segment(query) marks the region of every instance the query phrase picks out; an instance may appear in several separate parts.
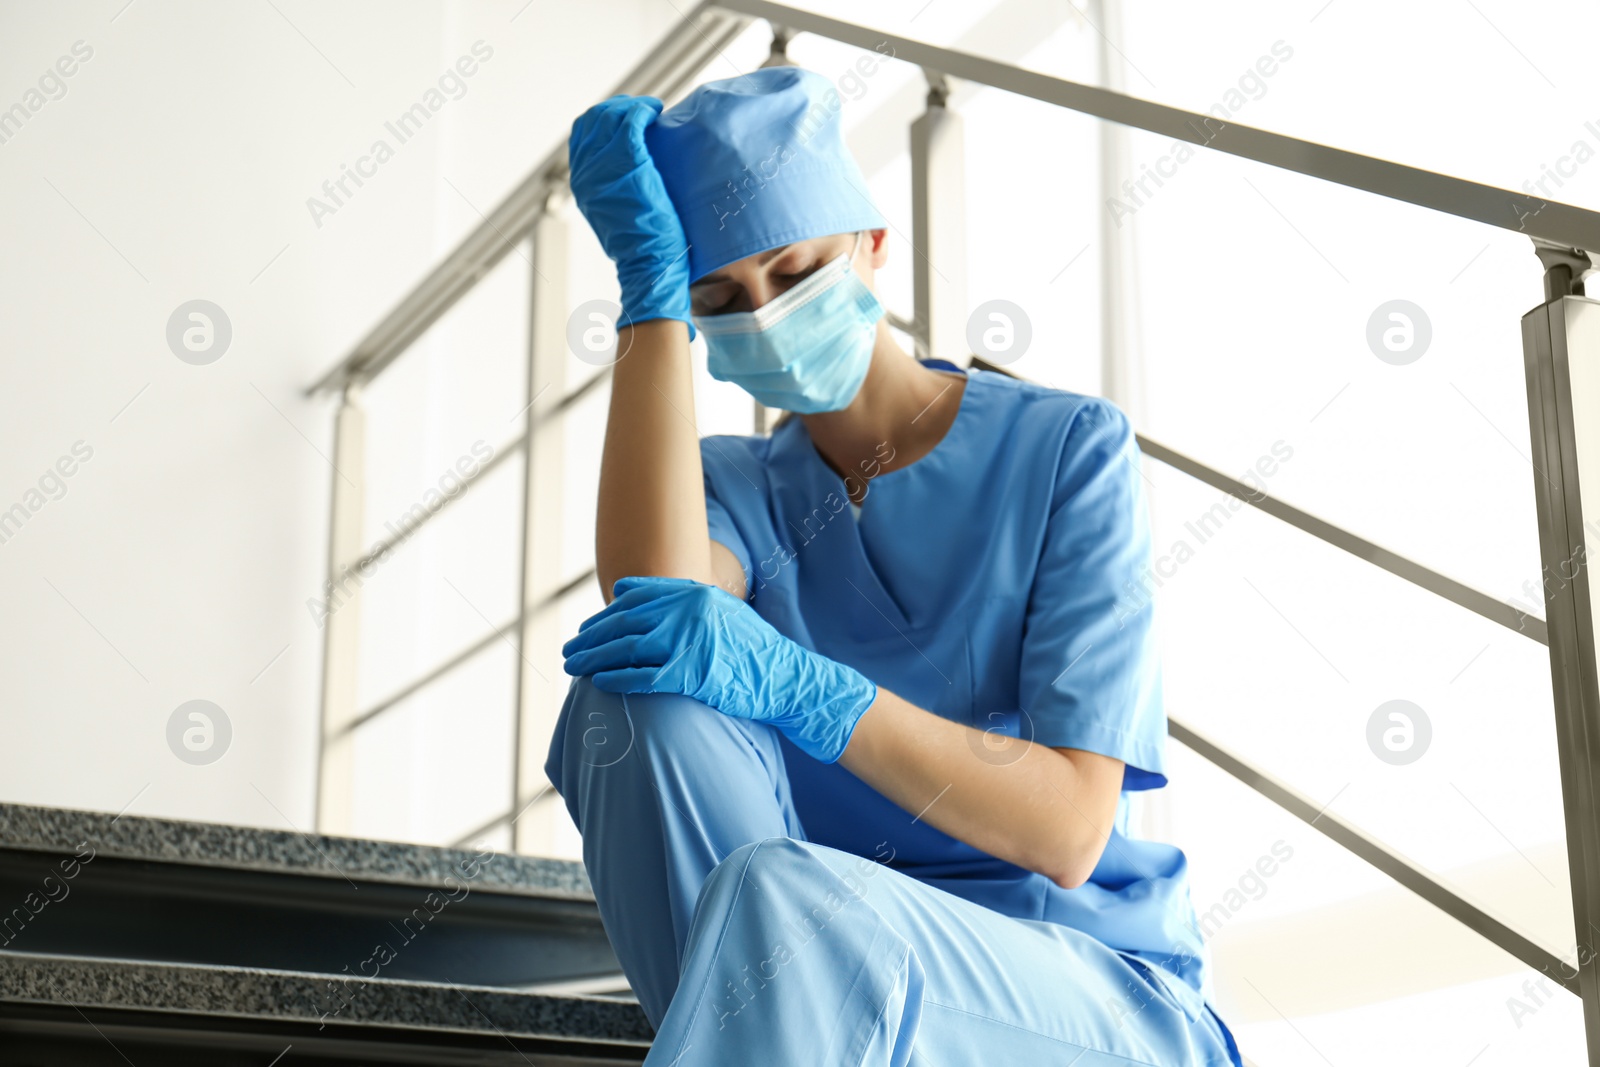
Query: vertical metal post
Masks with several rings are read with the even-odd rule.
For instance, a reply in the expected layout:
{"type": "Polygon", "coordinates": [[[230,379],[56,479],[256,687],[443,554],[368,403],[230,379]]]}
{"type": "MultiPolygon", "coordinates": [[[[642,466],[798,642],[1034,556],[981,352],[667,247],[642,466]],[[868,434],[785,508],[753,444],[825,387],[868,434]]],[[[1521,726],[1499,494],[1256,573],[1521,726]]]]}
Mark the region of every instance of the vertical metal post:
{"type": "Polygon", "coordinates": [[[1546,268],[1546,301],[1523,316],[1522,324],[1535,487],[1561,777],[1577,945],[1567,962],[1578,972],[1590,1065],[1600,1065],[1600,845],[1600,695],[1596,664],[1596,596],[1600,594],[1587,553],[1588,525],[1600,521],[1600,302],[1584,297],[1582,279],[1592,263],[1587,253],[1539,244],[1537,251],[1546,268]]]}
{"type": "Polygon", "coordinates": [[[561,584],[565,426],[562,419],[550,417],[565,396],[568,353],[566,349],[568,228],[554,193],[532,228],[529,341],[525,420],[527,425],[521,544],[519,632],[513,753],[512,851],[548,852],[551,825],[523,811],[546,784],[542,769],[549,740],[566,686],[560,656],[560,612],[547,601],[561,584]]]}
{"type": "MultiPolygon", "coordinates": [[[[1122,183],[1133,177],[1129,129],[1121,124],[1098,120],[1098,212],[1101,393],[1127,413],[1137,428],[1148,425],[1144,383],[1143,351],[1140,342],[1135,216],[1111,211],[1111,203],[1122,196],[1122,183]]],[[[1089,11],[1097,27],[1097,64],[1102,88],[1118,92],[1126,92],[1127,60],[1113,44],[1122,40],[1121,0],[1090,0],[1089,11]]],[[[1177,788],[1129,793],[1130,821],[1140,835],[1157,840],[1171,840],[1177,788]]],[[[1154,492],[1147,497],[1149,520],[1154,527],[1162,500],[1154,492]]]]}
{"type": "MultiPolygon", "coordinates": [[[[1129,415],[1137,427],[1145,424],[1143,368],[1138,329],[1138,284],[1135,255],[1135,218],[1131,215],[1114,215],[1108,206],[1122,194],[1122,183],[1133,177],[1129,129],[1121,124],[1098,121],[1099,145],[1100,220],[1101,392],[1129,415]]],[[[1125,93],[1126,60],[1111,42],[1122,39],[1121,0],[1093,0],[1092,8],[1099,23],[1098,64],[1103,88],[1125,93]]]]}
{"type": "Polygon", "coordinates": [[[912,178],[914,322],[928,355],[967,366],[972,354],[966,340],[967,304],[967,260],[965,214],[964,132],[962,118],[947,107],[950,88],[945,77],[937,72],[925,71],[929,86],[926,111],[910,125],[910,149],[912,178]]]}
{"type": "Polygon", "coordinates": [[[356,714],[361,601],[361,577],[350,570],[363,556],[365,447],[366,443],[365,415],[360,403],[360,384],[353,380],[345,386],[335,425],[330,525],[327,562],[328,583],[324,591],[324,652],[321,717],[318,756],[318,777],[314,824],[321,833],[349,834],[353,827],[353,737],[348,729],[356,714]]]}
{"type": "Polygon", "coordinates": [[[787,53],[787,48],[794,36],[794,32],[777,23],[769,23],[772,33],[769,55],[760,66],[764,69],[769,67],[795,65],[787,53]]]}

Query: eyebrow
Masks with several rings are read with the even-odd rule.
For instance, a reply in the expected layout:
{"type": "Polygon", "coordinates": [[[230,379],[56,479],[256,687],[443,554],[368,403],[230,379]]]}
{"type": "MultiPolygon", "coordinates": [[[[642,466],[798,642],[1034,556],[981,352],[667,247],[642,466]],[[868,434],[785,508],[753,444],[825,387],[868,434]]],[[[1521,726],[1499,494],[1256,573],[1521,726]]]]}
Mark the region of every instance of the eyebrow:
{"type": "MultiPolygon", "coordinates": [[[[761,253],[757,263],[764,265],[771,260],[789,249],[792,245],[784,245],[761,253]]],[[[720,273],[714,273],[698,279],[690,287],[727,281],[731,280],[725,275],[720,273]]]]}

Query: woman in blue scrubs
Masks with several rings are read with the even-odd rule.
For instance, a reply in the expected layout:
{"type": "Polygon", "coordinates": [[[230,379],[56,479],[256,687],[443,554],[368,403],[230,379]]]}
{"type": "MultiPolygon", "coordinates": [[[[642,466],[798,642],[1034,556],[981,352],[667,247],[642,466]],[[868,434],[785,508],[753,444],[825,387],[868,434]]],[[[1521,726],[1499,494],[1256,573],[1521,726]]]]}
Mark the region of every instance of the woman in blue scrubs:
{"type": "Polygon", "coordinates": [[[1181,850],[1127,836],[1127,793],[1165,785],[1165,726],[1151,606],[1138,592],[1149,564],[1149,532],[1133,429],[1110,402],[911,358],[893,341],[871,283],[888,256],[887,230],[839,133],[837,95],[825,78],[789,66],[703,85],[669,111],[653,98],[613,97],[576,121],[569,148],[573,195],[617,268],[623,298],[597,515],[597,570],[609,603],[564,648],[571,685],[545,768],[583,836],[585,861],[608,934],[656,1034],[649,1065],[1239,1064],[1232,1036],[1213,1010],[1181,850]],[[710,373],[793,415],[768,436],[699,438],[694,427],[690,341],[704,334],[710,373]]]}

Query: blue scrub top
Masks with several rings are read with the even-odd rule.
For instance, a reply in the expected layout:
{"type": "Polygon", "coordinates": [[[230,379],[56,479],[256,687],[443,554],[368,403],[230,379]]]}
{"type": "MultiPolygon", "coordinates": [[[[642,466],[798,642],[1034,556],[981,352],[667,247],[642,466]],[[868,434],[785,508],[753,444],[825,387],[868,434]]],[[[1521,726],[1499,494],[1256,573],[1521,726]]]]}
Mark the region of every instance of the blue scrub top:
{"type": "MultiPolygon", "coordinates": [[[[710,534],[734,553],[745,570],[750,604],[780,632],[931,712],[988,731],[1100,753],[1126,763],[1116,828],[1088,883],[1070,890],[955,839],[911,815],[837,764],[823,764],[784,742],[795,809],[810,840],[889,863],[925,882],[1015,918],[1069,925],[1178,976],[1166,983],[1195,1015],[1209,995],[1208,965],[1189,896],[1185,856],[1174,846],[1126,837],[1128,792],[1166,785],[1160,669],[1148,584],[1151,542],[1136,441],[1128,418],[1110,401],[1056,390],[991,372],[969,371],[955,421],[934,450],[905,468],[877,474],[875,463],[893,455],[892,437],[859,467],[869,486],[859,518],[852,515],[844,479],[819,456],[801,419],[789,419],[768,437],[713,436],[701,440],[710,534]]],[[[977,758],[1004,759],[974,736],[977,758]]]]}

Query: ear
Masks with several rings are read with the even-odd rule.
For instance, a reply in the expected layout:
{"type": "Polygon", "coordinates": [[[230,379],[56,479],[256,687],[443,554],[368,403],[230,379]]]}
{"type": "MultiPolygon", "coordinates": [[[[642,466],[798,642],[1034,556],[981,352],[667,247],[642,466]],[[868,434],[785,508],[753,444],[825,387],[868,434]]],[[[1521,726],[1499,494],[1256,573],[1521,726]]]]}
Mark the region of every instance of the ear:
{"type": "Polygon", "coordinates": [[[881,270],[887,262],[887,230],[881,228],[867,231],[870,244],[869,252],[870,256],[870,264],[874,271],[881,270]]]}

